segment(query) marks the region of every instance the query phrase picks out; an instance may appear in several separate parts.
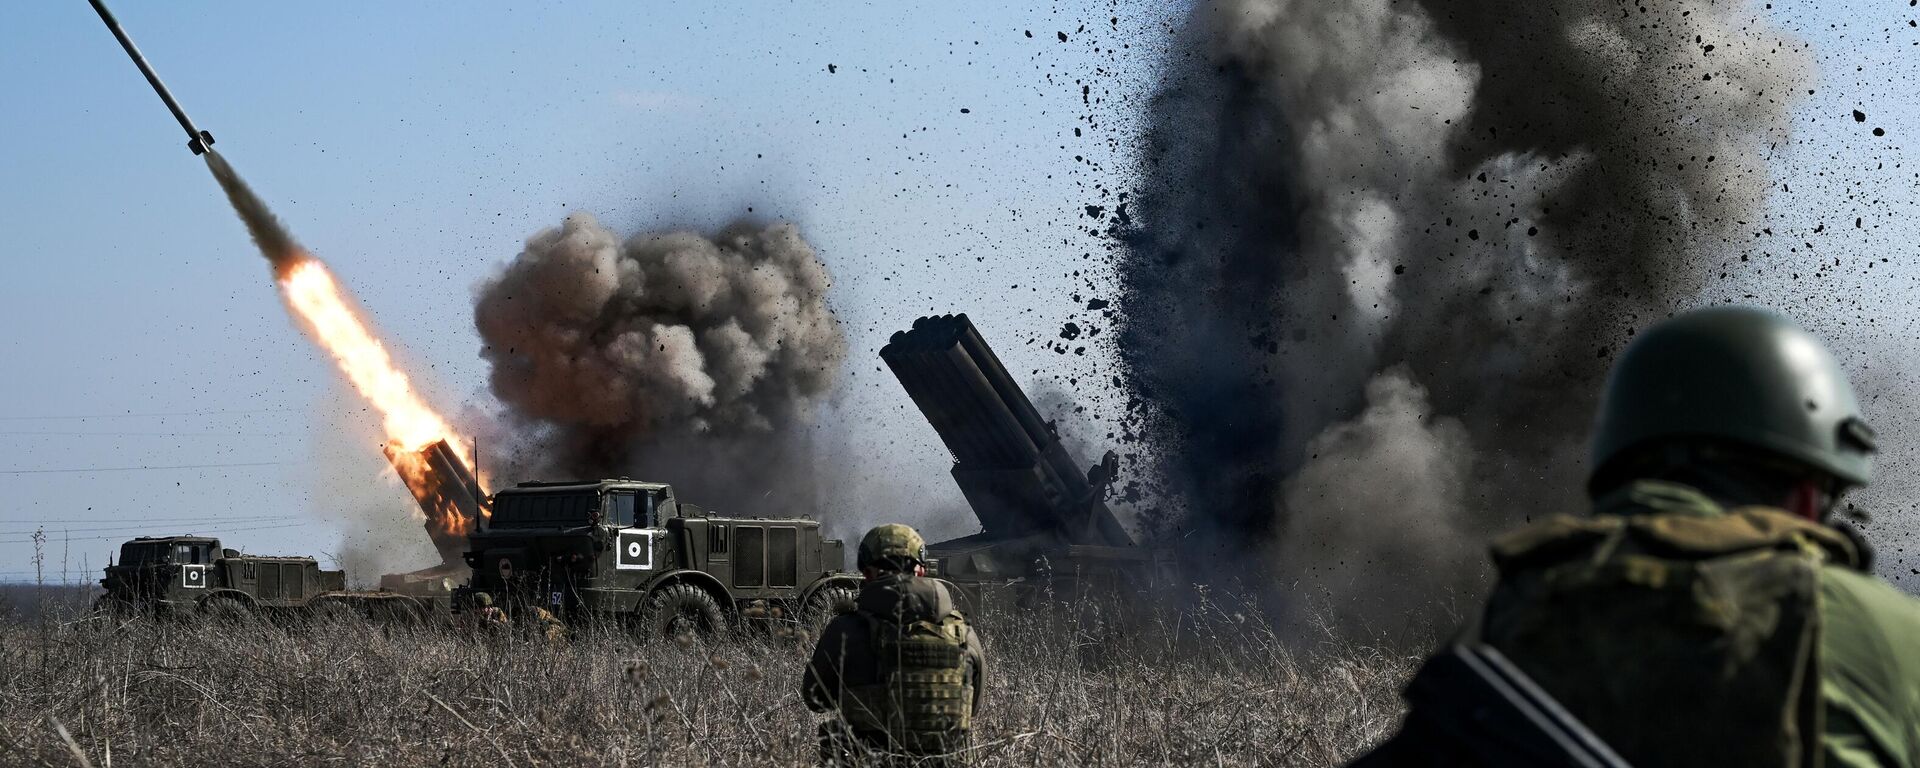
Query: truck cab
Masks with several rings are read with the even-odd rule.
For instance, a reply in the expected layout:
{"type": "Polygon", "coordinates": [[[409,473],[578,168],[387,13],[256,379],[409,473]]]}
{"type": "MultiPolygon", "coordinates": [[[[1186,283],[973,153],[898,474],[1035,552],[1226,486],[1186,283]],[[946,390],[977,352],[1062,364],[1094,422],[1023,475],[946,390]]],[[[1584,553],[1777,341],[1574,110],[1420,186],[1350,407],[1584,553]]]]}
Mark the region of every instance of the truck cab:
{"type": "Polygon", "coordinates": [[[224,553],[217,538],[175,536],[171,537],[141,537],[123,543],[116,561],[108,566],[100,583],[106,593],[104,599],[127,605],[164,609],[172,607],[193,607],[208,593],[211,565],[224,553]]]}
{"type": "Polygon", "coordinates": [[[663,612],[687,615],[709,632],[755,602],[789,605],[787,615],[797,616],[815,596],[844,596],[857,577],[844,572],[844,550],[841,541],[821,538],[818,521],[799,518],[766,519],[719,516],[678,500],[670,485],[622,479],[522,483],[493,495],[490,515],[470,536],[465,558],[473,577],[455,603],[478,591],[503,599],[509,612],[536,605],[572,621],[591,615],[631,616],[662,627],[672,622],[663,612]],[[723,622],[713,622],[711,609],[720,612],[723,622]]]}

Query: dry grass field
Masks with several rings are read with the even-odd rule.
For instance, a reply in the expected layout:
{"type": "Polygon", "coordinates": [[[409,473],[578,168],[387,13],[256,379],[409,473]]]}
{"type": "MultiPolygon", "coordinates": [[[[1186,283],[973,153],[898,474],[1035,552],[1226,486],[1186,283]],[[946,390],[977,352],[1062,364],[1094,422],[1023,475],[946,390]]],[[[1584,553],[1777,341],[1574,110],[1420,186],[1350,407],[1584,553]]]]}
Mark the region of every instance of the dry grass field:
{"type": "MultiPolygon", "coordinates": [[[[0,623],[0,765],[376,765],[381,767],[499,765],[721,766],[812,764],[817,720],[799,701],[797,680],[808,647],[790,632],[753,632],[719,642],[639,642],[611,629],[584,629],[557,645],[517,631],[478,636],[451,626],[390,626],[349,618],[266,621],[110,620],[57,610],[35,615],[22,610],[0,623]]],[[[1211,603],[1182,613],[1163,612],[1116,632],[1044,611],[1009,612],[977,619],[990,655],[988,703],[978,717],[972,763],[983,766],[1261,765],[1322,766],[1339,763],[1392,729],[1400,713],[1398,690],[1417,662],[1412,657],[1338,642],[1282,639],[1242,612],[1211,603]]]]}

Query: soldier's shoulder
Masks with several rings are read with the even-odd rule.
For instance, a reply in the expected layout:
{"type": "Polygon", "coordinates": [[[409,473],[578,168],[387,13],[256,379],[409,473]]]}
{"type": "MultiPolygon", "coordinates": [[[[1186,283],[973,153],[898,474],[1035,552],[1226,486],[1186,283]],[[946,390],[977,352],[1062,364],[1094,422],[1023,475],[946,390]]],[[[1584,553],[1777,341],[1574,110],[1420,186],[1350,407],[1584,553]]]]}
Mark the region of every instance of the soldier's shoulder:
{"type": "Polygon", "coordinates": [[[927,600],[937,599],[950,602],[951,598],[946,583],[940,579],[922,576],[910,576],[898,582],[897,587],[901,594],[915,598],[927,600]]]}
{"type": "Polygon", "coordinates": [[[934,614],[942,618],[951,617],[965,623],[966,617],[961,602],[956,598],[955,589],[951,583],[942,579],[927,577],[916,577],[916,581],[925,584],[931,599],[934,614]]]}
{"type": "Polygon", "coordinates": [[[948,582],[943,579],[925,576],[915,576],[910,580],[918,589],[926,589],[943,596],[950,596],[951,590],[948,582]]]}
{"type": "Polygon", "coordinates": [[[1911,641],[1920,635],[1920,602],[1874,576],[1836,565],[1821,569],[1821,615],[1820,650],[1821,692],[1830,712],[1843,711],[1887,754],[1907,755],[1920,745],[1911,723],[1920,722],[1920,702],[1910,693],[1920,688],[1920,652],[1911,641]]]}
{"type": "Polygon", "coordinates": [[[866,618],[857,611],[844,611],[831,618],[820,630],[820,641],[825,642],[832,638],[836,642],[842,641],[846,638],[864,636],[866,618]]]}
{"type": "Polygon", "coordinates": [[[1911,637],[1920,636],[1920,601],[1896,588],[1878,577],[1839,565],[1829,565],[1821,569],[1822,612],[1828,632],[1867,633],[1886,639],[1900,639],[1903,647],[1911,637]]]}

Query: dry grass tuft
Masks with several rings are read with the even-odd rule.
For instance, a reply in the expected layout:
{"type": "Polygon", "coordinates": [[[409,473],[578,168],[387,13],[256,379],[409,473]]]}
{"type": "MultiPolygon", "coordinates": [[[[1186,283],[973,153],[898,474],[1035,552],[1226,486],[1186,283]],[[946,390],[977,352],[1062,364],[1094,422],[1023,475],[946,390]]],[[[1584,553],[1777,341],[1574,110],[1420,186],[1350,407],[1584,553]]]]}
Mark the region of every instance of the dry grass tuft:
{"type": "MultiPolygon", "coordinates": [[[[563,644],[547,644],[531,634],[472,635],[450,626],[384,626],[350,618],[282,622],[110,621],[54,616],[0,623],[0,753],[8,764],[179,765],[328,764],[402,766],[502,764],[659,766],[810,765],[817,717],[800,705],[797,682],[807,647],[769,632],[713,644],[639,643],[610,629],[585,629],[563,644]]],[[[1122,629],[1088,610],[1073,620],[1048,612],[1009,612],[976,620],[990,651],[988,700],[977,720],[974,763],[981,766],[1198,764],[1305,766],[1335,765],[1385,735],[1399,719],[1398,690],[1417,662],[1412,656],[1332,641],[1285,641],[1254,618],[1210,605],[1182,613],[1166,611],[1122,629]]]]}

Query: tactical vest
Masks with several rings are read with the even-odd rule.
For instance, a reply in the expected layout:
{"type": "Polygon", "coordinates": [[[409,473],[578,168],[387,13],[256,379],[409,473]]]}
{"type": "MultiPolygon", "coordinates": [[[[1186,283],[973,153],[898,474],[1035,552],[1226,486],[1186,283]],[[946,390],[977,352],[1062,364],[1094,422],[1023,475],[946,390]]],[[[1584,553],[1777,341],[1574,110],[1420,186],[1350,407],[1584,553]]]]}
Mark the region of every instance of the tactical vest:
{"type": "Polygon", "coordinates": [[[871,647],[880,673],[875,684],[851,687],[842,699],[841,713],[854,732],[888,738],[894,751],[918,754],[937,754],[961,748],[971,724],[972,689],[967,677],[967,622],[955,611],[936,620],[926,619],[896,623],[893,617],[858,611],[871,636],[871,647]]]}
{"type": "Polygon", "coordinates": [[[1709,514],[1673,513],[1556,517],[1499,539],[1492,550],[1501,575],[1481,628],[1482,640],[1500,650],[1635,767],[1715,765],[1796,768],[1820,765],[1819,580],[1823,562],[1853,560],[1853,546],[1838,532],[1773,509],[1743,508],[1709,514]]]}

